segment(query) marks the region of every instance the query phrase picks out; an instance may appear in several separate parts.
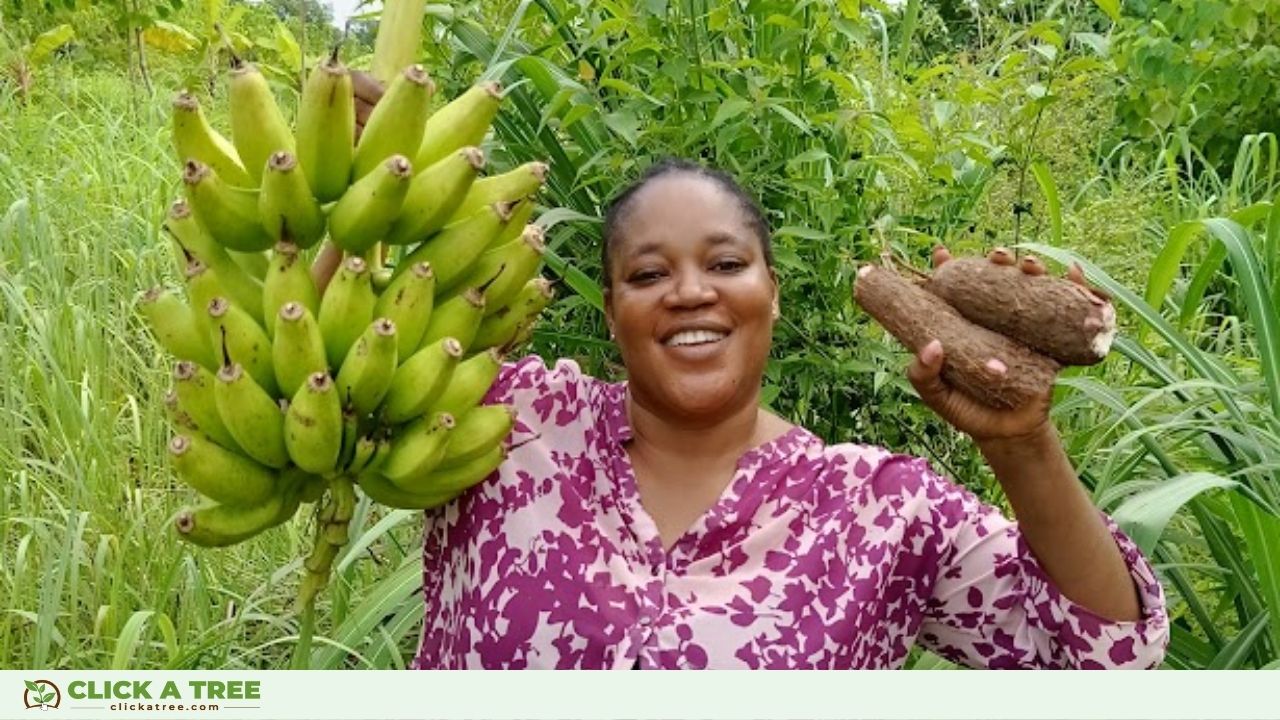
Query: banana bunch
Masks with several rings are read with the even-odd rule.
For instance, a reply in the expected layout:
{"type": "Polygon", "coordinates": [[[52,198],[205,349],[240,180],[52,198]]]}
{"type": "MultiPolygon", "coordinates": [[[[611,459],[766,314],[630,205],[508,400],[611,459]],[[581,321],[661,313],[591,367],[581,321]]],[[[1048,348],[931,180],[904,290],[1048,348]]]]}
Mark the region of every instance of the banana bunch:
{"type": "Polygon", "coordinates": [[[535,194],[546,181],[547,165],[532,163],[481,179],[486,157],[479,147],[499,108],[502,92],[497,83],[480,84],[432,113],[429,109],[435,86],[421,66],[409,67],[393,80],[357,141],[351,75],[334,54],[311,72],[301,94],[296,126],[291,129],[264,77],[252,64],[235,61],[230,78],[230,141],[211,126],[194,96],[182,92],[173,103],[173,135],[185,194],[170,207],[163,226],[185,281],[185,295],[160,288],[144,294],[140,310],[158,342],[177,358],[166,404],[175,433],[167,447],[176,473],[209,502],[180,512],[174,523],[179,536],[202,547],[233,545],[291,518],[303,502],[317,502],[317,539],[306,566],[306,593],[322,588],[361,493],[396,508],[428,508],[447,502],[488,475],[504,460],[515,415],[510,407],[481,405],[506,352],[529,337],[535,319],[553,298],[549,282],[539,277],[545,239],[532,220],[535,194]],[[312,279],[309,252],[327,238],[345,253],[340,266],[323,292],[312,279]],[[384,245],[399,261],[385,267],[384,245]]]}

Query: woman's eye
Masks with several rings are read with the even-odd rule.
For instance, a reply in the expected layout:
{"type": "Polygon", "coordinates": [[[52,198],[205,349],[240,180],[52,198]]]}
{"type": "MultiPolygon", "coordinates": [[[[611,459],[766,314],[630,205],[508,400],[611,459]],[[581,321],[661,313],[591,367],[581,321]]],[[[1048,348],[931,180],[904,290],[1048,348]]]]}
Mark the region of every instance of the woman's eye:
{"type": "Polygon", "coordinates": [[[660,277],[660,272],[655,270],[643,270],[632,274],[629,279],[632,282],[641,284],[654,281],[660,277]]]}
{"type": "Polygon", "coordinates": [[[716,262],[713,267],[716,270],[726,272],[731,272],[739,270],[747,266],[744,262],[734,259],[725,259],[716,262]]]}

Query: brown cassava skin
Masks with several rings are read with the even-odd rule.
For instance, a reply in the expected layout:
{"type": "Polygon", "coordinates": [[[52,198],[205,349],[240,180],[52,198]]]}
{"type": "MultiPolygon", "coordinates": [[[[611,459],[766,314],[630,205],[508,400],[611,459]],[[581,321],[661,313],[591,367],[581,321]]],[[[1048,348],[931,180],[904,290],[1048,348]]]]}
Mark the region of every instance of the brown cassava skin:
{"type": "Polygon", "coordinates": [[[993,407],[1009,409],[1019,407],[1048,395],[1060,366],[1054,361],[1000,334],[969,322],[943,300],[902,277],[893,270],[868,264],[860,269],[854,288],[854,300],[881,325],[914,353],[934,339],[941,341],[945,359],[941,375],[947,383],[976,400],[993,407]],[[1003,372],[992,366],[992,359],[1005,368],[1003,372]]]}
{"type": "Polygon", "coordinates": [[[1035,275],[1027,273],[1015,265],[998,264],[985,258],[959,258],[948,260],[935,268],[930,278],[923,285],[924,289],[942,299],[970,322],[1012,339],[1064,365],[1092,365],[1102,360],[1107,354],[1115,328],[1115,311],[1110,302],[1077,283],[1043,274],[1035,275]]]}

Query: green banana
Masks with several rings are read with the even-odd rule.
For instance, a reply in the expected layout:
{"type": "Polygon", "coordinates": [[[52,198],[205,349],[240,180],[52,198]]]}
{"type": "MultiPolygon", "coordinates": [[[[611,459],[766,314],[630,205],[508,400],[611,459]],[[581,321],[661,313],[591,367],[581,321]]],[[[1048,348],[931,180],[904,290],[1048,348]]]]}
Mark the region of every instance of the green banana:
{"type": "Polygon", "coordinates": [[[414,177],[406,196],[401,213],[389,230],[386,242],[397,246],[422,241],[446,225],[475,182],[478,174],[485,166],[485,154],[476,147],[467,147],[448,155],[414,177]]]}
{"type": "Polygon", "coordinates": [[[175,435],[168,444],[169,455],[175,469],[184,482],[202,494],[220,503],[243,506],[259,504],[267,500],[277,489],[275,472],[231,450],[225,449],[210,441],[194,435],[175,435]]]}
{"type": "Polygon", "coordinates": [[[394,372],[381,409],[383,420],[393,425],[411,420],[423,414],[444,391],[463,355],[463,347],[454,338],[445,338],[434,343],[427,344],[402,363],[394,372]]]}
{"type": "Polygon", "coordinates": [[[189,432],[198,430],[195,421],[181,408],[179,398],[175,388],[167,391],[163,400],[166,413],[172,427],[176,432],[180,431],[189,432]]]}
{"type": "Polygon", "coordinates": [[[502,202],[512,202],[522,200],[531,196],[538,192],[546,182],[549,166],[542,162],[529,162],[505,173],[480,179],[475,182],[460,205],[452,214],[455,219],[465,218],[477,212],[487,205],[502,202]]]}
{"type": "Polygon", "coordinates": [[[312,71],[302,92],[297,123],[297,154],[307,182],[316,199],[323,203],[337,200],[349,186],[355,142],[355,109],[351,75],[348,70],[338,59],[336,49],[327,60],[312,71]]]}
{"type": "Polygon", "coordinates": [[[487,348],[494,347],[502,349],[515,344],[524,329],[531,327],[540,312],[555,298],[551,282],[541,277],[529,280],[513,300],[483,320],[472,343],[472,348],[487,348]]]}
{"type": "Polygon", "coordinates": [[[243,62],[236,58],[233,62],[228,94],[233,143],[254,185],[260,184],[268,158],[276,151],[295,151],[294,138],[282,114],[267,80],[253,64],[243,62]]]}
{"type": "Polygon", "coordinates": [[[223,297],[215,297],[206,307],[212,331],[212,342],[220,348],[224,358],[223,365],[233,362],[241,363],[257,385],[261,386],[268,394],[275,395],[278,391],[273,365],[271,341],[260,325],[242,309],[223,297]]]}
{"type": "Polygon", "coordinates": [[[510,205],[510,220],[504,225],[502,229],[488,244],[485,249],[487,251],[508,244],[521,236],[532,218],[536,206],[532,199],[527,198],[510,205]]]}
{"type": "Polygon", "coordinates": [[[447,413],[437,413],[431,416],[425,416],[410,424],[393,439],[385,460],[380,467],[380,473],[397,486],[411,491],[414,483],[438,464],[444,457],[451,432],[455,425],[453,417],[447,413]]]}
{"type": "Polygon", "coordinates": [[[358,439],[355,446],[352,459],[344,472],[350,475],[357,475],[363,472],[370,466],[381,443],[369,435],[358,439]]]}
{"type": "Polygon", "coordinates": [[[397,155],[413,158],[422,142],[424,127],[430,111],[430,100],[435,91],[435,84],[420,65],[413,65],[406,68],[393,79],[367,120],[355,151],[353,166],[353,179],[362,178],[390,157],[397,155]]]}
{"type": "Polygon", "coordinates": [[[183,178],[187,198],[204,226],[218,242],[228,249],[249,252],[259,252],[270,248],[273,241],[260,222],[258,189],[235,188],[227,184],[208,166],[195,160],[189,160],[185,163],[183,178]]]}
{"type": "Polygon", "coordinates": [[[406,267],[419,262],[429,262],[436,277],[437,293],[445,293],[458,285],[467,269],[483,254],[486,248],[510,221],[512,208],[507,205],[497,204],[488,207],[485,211],[446,227],[407,256],[401,265],[406,267]]]}
{"type": "Polygon", "coordinates": [[[265,251],[244,252],[235,250],[229,250],[228,254],[237,266],[252,278],[260,282],[264,279],[269,262],[265,251]]]}
{"type": "Polygon", "coordinates": [[[224,424],[218,411],[214,394],[216,381],[214,374],[208,370],[192,362],[184,361],[176,364],[173,371],[174,387],[177,397],[179,410],[193,421],[198,430],[219,445],[228,450],[239,451],[239,445],[224,424]]]}
{"type": "Polygon", "coordinates": [[[297,466],[310,473],[321,475],[329,473],[335,469],[342,446],[342,410],[339,395],[333,382],[325,372],[316,372],[309,376],[305,385],[294,394],[285,416],[285,443],[290,457],[297,466]]]}
{"type": "Polygon", "coordinates": [[[373,319],[373,311],[377,301],[371,282],[371,274],[364,260],[358,257],[349,257],[343,263],[321,299],[320,308],[317,319],[325,345],[327,359],[331,368],[339,368],[350,348],[373,319]]]}
{"type": "Polygon", "coordinates": [[[425,347],[447,337],[455,338],[465,351],[471,346],[483,317],[486,306],[482,289],[472,288],[446,300],[434,308],[428,326],[424,332],[421,347],[425,347]]]}
{"type": "Polygon", "coordinates": [[[395,276],[393,268],[386,267],[382,267],[373,271],[371,279],[371,283],[374,290],[379,296],[386,291],[395,276]]]}
{"type": "Polygon", "coordinates": [[[486,315],[494,314],[511,301],[538,270],[545,248],[543,241],[543,232],[537,225],[528,225],[521,237],[507,244],[488,251],[468,270],[459,287],[484,287],[486,315]]]}
{"type": "Polygon", "coordinates": [[[229,184],[240,187],[247,187],[253,185],[253,180],[243,165],[233,144],[219,133],[208,123],[197,97],[183,89],[173,101],[173,122],[172,131],[175,150],[180,162],[193,158],[209,165],[229,184]]]}
{"type": "Polygon", "coordinates": [[[410,270],[394,277],[378,297],[373,313],[375,317],[386,318],[394,322],[397,329],[397,349],[399,358],[406,358],[418,348],[431,316],[434,305],[435,278],[430,265],[426,263],[416,263],[410,270]]]}
{"type": "Polygon", "coordinates": [[[498,111],[502,98],[502,86],[495,81],[475,86],[432,114],[425,124],[422,143],[417,152],[415,165],[420,168],[426,168],[458,149],[468,146],[480,146],[498,111]]]}
{"type": "Polygon", "coordinates": [[[492,349],[462,361],[455,370],[448,386],[430,409],[434,412],[446,412],[455,416],[460,416],[478,405],[485,396],[501,369],[503,357],[497,350],[492,349]]]}
{"type": "Polygon", "coordinates": [[[301,248],[309,248],[316,244],[325,233],[326,220],[319,203],[313,196],[303,172],[299,170],[297,158],[289,152],[281,151],[272,154],[268,161],[260,189],[258,210],[260,219],[266,232],[275,242],[288,241],[301,248]]]}
{"type": "Polygon", "coordinates": [[[479,456],[459,465],[447,468],[437,467],[418,479],[413,486],[413,491],[438,497],[446,497],[453,496],[479,483],[485,479],[505,461],[508,451],[503,445],[494,445],[479,456]]]}
{"type": "Polygon", "coordinates": [[[143,295],[140,305],[140,312],[147,321],[156,340],[169,352],[179,359],[193,361],[207,368],[217,367],[216,358],[209,337],[195,321],[194,313],[180,296],[160,288],[153,288],[143,295]]]}
{"type": "Polygon", "coordinates": [[[185,509],[177,515],[174,522],[176,530],[182,539],[202,547],[225,547],[242,542],[289,519],[296,511],[301,495],[300,491],[274,493],[264,502],[256,505],[244,507],[214,504],[185,509]]]}
{"type": "Polygon", "coordinates": [[[344,471],[353,458],[355,447],[358,441],[360,429],[360,416],[352,409],[345,406],[345,400],[340,397],[340,402],[344,402],[344,407],[342,415],[342,443],[337,466],[344,471]]]}
{"type": "Polygon", "coordinates": [[[222,367],[218,372],[214,395],[219,413],[225,425],[245,454],[262,465],[278,469],[286,467],[290,459],[284,437],[284,415],[278,402],[253,380],[239,363],[231,363],[222,367]]]}
{"type": "Polygon", "coordinates": [[[449,496],[426,495],[408,492],[395,485],[377,471],[366,471],[357,476],[358,483],[366,495],[372,500],[388,507],[403,509],[418,510],[430,509],[444,504],[457,495],[449,496]]]}
{"type": "Polygon", "coordinates": [[[397,335],[395,323],[383,317],[373,322],[353,345],[344,359],[335,381],[339,394],[346,406],[352,408],[361,416],[367,415],[377,408],[387,391],[397,365],[397,335]]]}
{"type": "Polygon", "coordinates": [[[370,172],[351,186],[335,204],[329,214],[329,232],[334,243],[345,251],[355,254],[364,253],[385,237],[400,212],[412,178],[412,166],[404,156],[396,155],[379,164],[370,172]]]}
{"type": "Polygon", "coordinates": [[[240,265],[250,256],[243,253],[231,253],[212,237],[193,212],[189,203],[184,199],[177,199],[170,207],[164,226],[177,248],[180,263],[183,268],[194,257],[212,269],[222,287],[222,292],[256,318],[263,318],[263,285],[240,265]]]}
{"type": "Polygon", "coordinates": [[[455,428],[450,434],[450,439],[444,457],[437,467],[442,470],[461,466],[486,454],[506,439],[513,428],[517,413],[513,406],[504,405],[478,406],[457,419],[455,428]]]}
{"type": "Polygon", "coordinates": [[[313,314],[302,303],[286,302],[276,314],[275,336],[271,341],[271,367],[275,370],[276,380],[284,397],[294,397],[312,373],[328,373],[330,360],[325,356],[324,338],[320,333],[320,326],[313,314]]]}
{"type": "Polygon", "coordinates": [[[285,242],[276,244],[261,294],[266,328],[269,336],[273,337],[278,313],[283,306],[290,302],[299,303],[314,315],[319,311],[320,296],[309,270],[296,245],[285,242]]]}

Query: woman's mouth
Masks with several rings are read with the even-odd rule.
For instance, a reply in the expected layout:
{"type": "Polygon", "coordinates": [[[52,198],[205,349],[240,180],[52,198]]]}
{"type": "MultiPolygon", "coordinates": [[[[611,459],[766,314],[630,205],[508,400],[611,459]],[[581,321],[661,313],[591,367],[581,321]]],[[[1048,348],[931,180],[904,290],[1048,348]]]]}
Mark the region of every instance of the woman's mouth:
{"type": "Polygon", "coordinates": [[[729,335],[725,332],[706,330],[693,330],[676,333],[662,343],[668,347],[686,347],[707,345],[717,343],[723,340],[729,335]]]}

